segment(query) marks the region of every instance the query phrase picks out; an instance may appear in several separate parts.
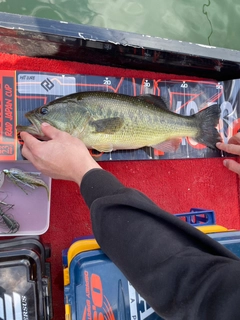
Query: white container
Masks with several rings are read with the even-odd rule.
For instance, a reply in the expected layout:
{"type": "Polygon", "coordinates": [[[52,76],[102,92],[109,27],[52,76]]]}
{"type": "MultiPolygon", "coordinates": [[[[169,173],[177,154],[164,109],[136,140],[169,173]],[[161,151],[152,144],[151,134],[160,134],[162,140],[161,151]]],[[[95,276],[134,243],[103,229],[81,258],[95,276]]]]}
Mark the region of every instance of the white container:
{"type": "MultiPolygon", "coordinates": [[[[7,233],[8,229],[3,224],[3,222],[0,223],[0,237],[13,236],[40,235],[46,232],[49,228],[50,216],[50,195],[49,193],[49,198],[45,187],[38,187],[35,189],[23,186],[27,193],[27,194],[10,180],[7,176],[5,176],[3,185],[0,189],[0,201],[4,201],[4,202],[15,206],[6,213],[7,214],[12,215],[19,224],[20,225],[19,230],[15,233],[7,233]]],[[[28,161],[24,160],[22,161],[0,161],[0,172],[4,169],[17,168],[27,172],[38,172],[37,169],[28,161]]],[[[39,176],[48,186],[51,194],[51,178],[50,178],[42,174],[39,176]]],[[[1,216],[0,219],[2,221],[1,216]]]]}

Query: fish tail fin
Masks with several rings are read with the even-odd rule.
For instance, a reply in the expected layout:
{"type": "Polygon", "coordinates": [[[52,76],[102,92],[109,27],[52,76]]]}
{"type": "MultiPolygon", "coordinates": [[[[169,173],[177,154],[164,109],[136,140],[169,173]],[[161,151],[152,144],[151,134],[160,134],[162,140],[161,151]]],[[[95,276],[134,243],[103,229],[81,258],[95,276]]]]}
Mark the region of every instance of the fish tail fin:
{"type": "Polygon", "coordinates": [[[198,124],[199,130],[197,135],[194,139],[199,143],[201,143],[212,149],[216,149],[216,143],[222,141],[221,137],[216,127],[218,125],[221,111],[220,106],[216,104],[209,107],[201,111],[194,115],[198,124]]]}

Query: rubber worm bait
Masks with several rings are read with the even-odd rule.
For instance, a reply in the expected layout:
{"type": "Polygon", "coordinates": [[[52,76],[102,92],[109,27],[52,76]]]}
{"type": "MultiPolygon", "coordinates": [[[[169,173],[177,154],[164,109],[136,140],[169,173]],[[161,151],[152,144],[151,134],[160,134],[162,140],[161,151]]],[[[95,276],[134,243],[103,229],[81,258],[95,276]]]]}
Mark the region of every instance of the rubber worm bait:
{"type": "MultiPolygon", "coordinates": [[[[4,202],[1,201],[0,204],[0,223],[3,227],[9,231],[5,233],[15,233],[19,230],[20,224],[14,219],[13,215],[5,213],[9,210],[12,209],[14,205],[8,204],[4,202]]],[[[4,233],[6,232],[1,232],[4,233]]]]}

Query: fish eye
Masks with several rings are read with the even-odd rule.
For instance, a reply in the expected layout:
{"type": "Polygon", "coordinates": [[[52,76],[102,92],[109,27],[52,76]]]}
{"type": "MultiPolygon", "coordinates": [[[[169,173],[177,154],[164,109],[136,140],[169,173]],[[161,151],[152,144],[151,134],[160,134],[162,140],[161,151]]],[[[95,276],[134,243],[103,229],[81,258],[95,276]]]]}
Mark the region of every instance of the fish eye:
{"type": "Polygon", "coordinates": [[[40,112],[43,116],[44,115],[48,113],[48,108],[46,107],[41,107],[40,112]]]}

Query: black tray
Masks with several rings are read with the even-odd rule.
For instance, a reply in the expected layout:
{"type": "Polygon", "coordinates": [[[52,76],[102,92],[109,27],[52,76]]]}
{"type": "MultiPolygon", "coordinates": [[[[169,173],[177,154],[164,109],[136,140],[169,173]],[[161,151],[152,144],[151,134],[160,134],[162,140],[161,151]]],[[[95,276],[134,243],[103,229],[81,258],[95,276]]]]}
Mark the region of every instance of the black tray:
{"type": "Polygon", "coordinates": [[[48,320],[52,318],[51,278],[50,277],[50,263],[45,261],[50,255],[50,251],[48,247],[45,248],[39,240],[34,238],[16,238],[18,239],[4,240],[0,241],[0,319],[18,319],[41,320],[48,320]]]}

